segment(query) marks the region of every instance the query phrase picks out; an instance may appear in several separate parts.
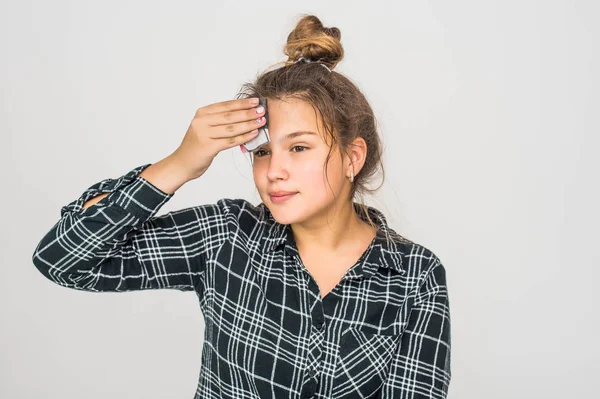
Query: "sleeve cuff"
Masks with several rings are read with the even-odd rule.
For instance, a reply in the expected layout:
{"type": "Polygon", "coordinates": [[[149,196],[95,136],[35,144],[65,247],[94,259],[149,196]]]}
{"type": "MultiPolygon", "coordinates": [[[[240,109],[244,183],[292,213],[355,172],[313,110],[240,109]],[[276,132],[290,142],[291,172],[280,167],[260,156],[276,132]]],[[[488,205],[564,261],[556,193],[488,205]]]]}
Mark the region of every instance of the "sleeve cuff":
{"type": "Polygon", "coordinates": [[[165,193],[147,180],[137,174],[131,182],[116,191],[113,192],[103,199],[109,202],[117,205],[139,218],[145,220],[154,216],[158,211],[173,195],[165,193]]]}
{"type": "MultiPolygon", "coordinates": [[[[87,189],[79,199],[64,207],[61,212],[63,214],[70,211],[81,211],[85,202],[94,197],[103,193],[110,193],[95,205],[101,206],[105,206],[109,204],[115,204],[140,219],[146,220],[154,216],[158,211],[174,194],[169,194],[162,191],[147,180],[139,175],[151,164],[146,164],[137,167],[117,179],[106,179],[99,182],[87,189]]],[[[82,211],[84,212],[94,207],[90,207],[82,211]]]]}

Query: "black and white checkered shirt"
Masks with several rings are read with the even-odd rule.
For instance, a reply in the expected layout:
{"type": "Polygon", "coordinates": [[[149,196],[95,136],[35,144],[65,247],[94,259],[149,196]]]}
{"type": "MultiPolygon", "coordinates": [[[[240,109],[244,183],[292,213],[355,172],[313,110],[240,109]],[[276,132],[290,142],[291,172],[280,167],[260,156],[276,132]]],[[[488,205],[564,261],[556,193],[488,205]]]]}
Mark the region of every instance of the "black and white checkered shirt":
{"type": "Polygon", "coordinates": [[[73,289],[96,292],[120,292],[154,289],[195,290],[205,321],[205,330],[200,376],[195,399],[218,398],[446,398],[451,377],[450,362],[450,313],[445,268],[433,252],[400,236],[390,228],[380,211],[369,206],[369,212],[379,226],[378,234],[356,264],[351,267],[337,286],[323,298],[316,283],[302,263],[290,226],[277,223],[263,203],[256,207],[244,199],[221,199],[215,204],[197,206],[156,216],[157,211],[174,195],[165,193],[140,176],[148,164],[136,168],[117,179],[107,179],[94,184],[77,199],[62,208],[60,220],[42,239],[34,251],[33,263],[42,274],[55,283],[73,289]],[[83,211],[84,202],[107,191],[108,196],[83,211]]]}

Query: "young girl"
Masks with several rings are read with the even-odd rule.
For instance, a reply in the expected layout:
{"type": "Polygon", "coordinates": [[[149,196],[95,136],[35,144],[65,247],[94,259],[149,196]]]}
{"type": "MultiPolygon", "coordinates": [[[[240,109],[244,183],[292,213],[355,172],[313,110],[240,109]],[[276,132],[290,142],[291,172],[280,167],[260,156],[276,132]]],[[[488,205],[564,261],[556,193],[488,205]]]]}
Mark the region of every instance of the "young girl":
{"type": "Polygon", "coordinates": [[[99,181],[61,210],[61,218],[37,246],[32,260],[39,271],[53,282],[73,289],[97,292],[119,292],[153,289],[196,291],[205,321],[205,330],[200,377],[195,398],[446,398],[450,379],[450,313],[444,266],[431,250],[405,239],[388,226],[384,215],[375,208],[354,202],[381,164],[381,148],[373,112],[363,94],[349,79],[333,70],[344,56],[338,28],[325,28],[316,16],[304,16],[288,37],[285,53],[290,57],[282,67],[263,73],[254,83],[246,85],[236,100],[212,104],[198,109],[179,148],[158,163],[140,166],[118,178],[99,181]],[[251,153],[254,180],[262,201],[257,207],[242,199],[222,199],[217,202],[154,216],[182,185],[203,175],[218,152],[246,143],[256,136],[258,128],[266,123],[256,97],[267,97],[270,141],[251,153]]]}

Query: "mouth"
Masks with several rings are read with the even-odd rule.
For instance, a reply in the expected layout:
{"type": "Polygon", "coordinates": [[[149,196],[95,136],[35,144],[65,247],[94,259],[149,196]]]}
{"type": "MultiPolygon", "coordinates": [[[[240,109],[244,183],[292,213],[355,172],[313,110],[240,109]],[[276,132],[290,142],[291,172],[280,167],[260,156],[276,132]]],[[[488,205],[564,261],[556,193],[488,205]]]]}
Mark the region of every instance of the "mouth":
{"type": "Polygon", "coordinates": [[[290,194],[280,195],[269,195],[270,198],[273,203],[277,203],[276,204],[285,202],[293,197],[299,193],[288,193],[290,194]]]}

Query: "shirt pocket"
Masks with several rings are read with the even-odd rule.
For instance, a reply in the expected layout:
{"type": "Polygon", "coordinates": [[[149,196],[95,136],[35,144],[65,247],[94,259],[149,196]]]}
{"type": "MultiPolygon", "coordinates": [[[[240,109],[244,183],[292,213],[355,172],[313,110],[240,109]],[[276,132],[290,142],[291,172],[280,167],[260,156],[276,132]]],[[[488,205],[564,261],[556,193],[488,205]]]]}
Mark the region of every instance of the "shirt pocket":
{"type": "Polygon", "coordinates": [[[331,397],[338,398],[363,398],[372,396],[383,384],[388,374],[392,359],[400,342],[402,334],[393,334],[377,332],[359,327],[351,327],[342,333],[336,363],[331,397]]]}

